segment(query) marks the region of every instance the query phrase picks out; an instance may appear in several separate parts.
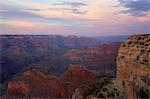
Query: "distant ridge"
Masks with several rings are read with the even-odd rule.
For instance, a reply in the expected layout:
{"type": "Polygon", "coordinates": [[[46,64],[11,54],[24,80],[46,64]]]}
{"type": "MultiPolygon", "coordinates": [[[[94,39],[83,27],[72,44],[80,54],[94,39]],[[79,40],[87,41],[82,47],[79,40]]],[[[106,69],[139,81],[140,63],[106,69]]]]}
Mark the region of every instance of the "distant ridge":
{"type": "Polygon", "coordinates": [[[96,37],[92,36],[94,37],[90,36],[92,37],[87,36],[83,36],[71,35],[63,36],[65,35],[13,35],[5,34],[7,35],[3,34],[5,35],[1,34],[0,35],[1,36],[11,36],[9,37],[13,36],[12,37],[16,36],[14,37],[18,36],[22,36],[27,37],[32,36],[41,37],[39,36],[44,37],[46,36],[51,37],[55,37],[70,38],[89,38],[97,40],[99,43],[99,41],[108,43],[113,42],[119,42],[127,39],[131,36],[129,35],[116,35],[112,36],[114,35],[108,36],[98,36],[96,37]]]}

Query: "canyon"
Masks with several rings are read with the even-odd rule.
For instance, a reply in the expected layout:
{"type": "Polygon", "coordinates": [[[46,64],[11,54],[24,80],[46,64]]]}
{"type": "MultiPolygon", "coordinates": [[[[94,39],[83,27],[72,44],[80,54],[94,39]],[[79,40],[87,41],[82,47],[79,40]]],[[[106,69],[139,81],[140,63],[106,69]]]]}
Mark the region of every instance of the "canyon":
{"type": "Polygon", "coordinates": [[[116,77],[116,59],[120,45],[123,40],[119,38],[116,43],[116,38],[113,40],[114,42],[105,39],[105,41],[97,38],[91,38],[83,37],[69,36],[65,37],[57,35],[41,36],[36,36],[31,35],[27,36],[13,36],[1,36],[1,43],[0,41],[1,46],[0,50],[2,54],[1,59],[2,59],[1,64],[1,69],[0,74],[2,75],[1,80],[1,85],[0,87],[2,91],[1,95],[6,98],[15,97],[33,97],[38,98],[42,97],[49,98],[47,97],[54,98],[71,98],[73,93],[74,93],[75,89],[81,86],[89,86],[94,84],[98,82],[103,76],[110,77],[116,77]],[[37,89],[42,89],[40,90],[37,89]]]}

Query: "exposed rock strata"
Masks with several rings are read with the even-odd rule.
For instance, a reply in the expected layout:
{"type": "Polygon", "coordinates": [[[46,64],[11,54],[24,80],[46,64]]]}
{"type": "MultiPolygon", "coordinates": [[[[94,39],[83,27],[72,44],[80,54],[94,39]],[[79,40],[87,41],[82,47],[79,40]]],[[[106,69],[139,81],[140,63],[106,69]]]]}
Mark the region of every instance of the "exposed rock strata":
{"type": "MultiPolygon", "coordinates": [[[[116,78],[113,80],[108,80],[108,78],[104,78],[107,80],[104,80],[104,81],[106,85],[101,84],[103,83],[97,83],[96,85],[91,86],[87,86],[81,87],[77,89],[76,90],[73,96],[73,99],[76,99],[77,96],[80,99],[92,99],[103,98],[124,99],[122,98],[129,99],[149,99],[150,97],[150,35],[148,34],[146,35],[135,35],[129,38],[129,40],[128,40],[123,43],[122,44],[119,50],[117,60],[117,78],[116,78]]],[[[99,81],[102,82],[103,82],[103,79],[99,81]]]]}
{"type": "Polygon", "coordinates": [[[146,95],[149,91],[150,93],[150,90],[147,89],[150,88],[150,52],[150,35],[136,35],[134,36],[133,36],[128,40],[124,43],[122,44],[119,50],[117,60],[117,79],[123,82],[124,84],[125,91],[129,99],[144,98],[145,98],[148,96],[146,95]],[[141,94],[142,93],[144,94],[141,94]]]}

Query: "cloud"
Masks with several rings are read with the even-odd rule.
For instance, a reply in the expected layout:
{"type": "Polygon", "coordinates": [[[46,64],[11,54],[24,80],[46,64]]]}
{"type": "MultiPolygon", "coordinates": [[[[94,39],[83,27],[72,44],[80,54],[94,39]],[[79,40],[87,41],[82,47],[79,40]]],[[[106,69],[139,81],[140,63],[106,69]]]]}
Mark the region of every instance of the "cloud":
{"type": "Polygon", "coordinates": [[[76,8],[66,8],[64,7],[60,8],[56,7],[58,8],[49,8],[48,10],[52,11],[56,11],[64,13],[68,13],[81,14],[86,14],[87,12],[87,11],[76,8]]]}
{"type": "Polygon", "coordinates": [[[55,3],[52,5],[57,6],[69,6],[69,9],[64,9],[62,8],[63,11],[69,11],[70,13],[79,14],[85,14],[89,11],[82,10],[81,7],[86,6],[87,6],[87,4],[78,2],[64,2],[60,3],[55,3]]]}
{"type": "Polygon", "coordinates": [[[2,20],[0,23],[1,30],[0,33],[7,34],[20,34],[18,33],[27,34],[63,34],[67,35],[70,33],[80,35],[86,35],[90,36],[97,35],[107,35],[122,34],[126,33],[131,34],[142,32],[140,33],[148,33],[149,29],[149,26],[148,28],[150,22],[148,16],[146,16],[149,10],[147,3],[139,3],[139,1],[142,2],[148,2],[145,0],[91,0],[38,0],[26,0],[26,3],[21,0],[3,0],[2,4],[0,7],[0,11],[2,20]],[[114,15],[113,13],[118,13],[116,12],[123,13],[125,14],[118,15],[118,14],[114,15]],[[120,4],[119,5],[119,6],[112,7],[112,6],[120,4]],[[134,17],[136,16],[143,16],[141,17],[134,17]],[[132,15],[127,15],[130,14],[132,15]]]}
{"type": "MultiPolygon", "coordinates": [[[[35,8],[29,9],[21,7],[23,8],[21,8],[18,6],[9,5],[5,5],[3,4],[0,8],[1,18],[3,21],[16,20],[24,20],[31,21],[37,23],[45,24],[49,24],[52,23],[50,24],[61,25],[75,25],[79,24],[78,25],[85,23],[85,21],[81,21],[80,19],[72,19],[58,18],[51,16],[53,17],[48,17],[36,14],[37,13],[33,13],[33,12],[49,10],[55,10],[56,12],[59,11],[63,11],[70,12],[74,11],[74,13],[78,13],[82,14],[85,12],[81,12],[77,9],[71,10],[73,9],[67,8],[56,8],[42,9],[38,8],[40,9],[35,8]],[[79,23],[80,20],[80,24],[79,23]]],[[[50,11],[47,12],[50,13],[50,11]]]]}
{"type": "Polygon", "coordinates": [[[27,9],[25,10],[32,11],[42,11],[46,9],[34,8],[29,8],[31,9],[27,9]]]}
{"type": "Polygon", "coordinates": [[[64,2],[60,3],[55,3],[52,5],[67,5],[77,7],[81,6],[79,7],[83,6],[87,6],[87,4],[78,2],[64,2]]]}
{"type": "Polygon", "coordinates": [[[148,14],[150,10],[150,1],[148,0],[119,0],[121,6],[128,8],[128,10],[124,10],[119,13],[130,14],[134,16],[144,16],[148,14]]]}
{"type": "Polygon", "coordinates": [[[44,11],[48,10],[53,11],[64,13],[68,13],[79,14],[85,14],[89,11],[82,10],[81,7],[82,6],[88,6],[86,4],[77,2],[64,2],[60,3],[55,3],[53,4],[49,7],[45,9],[39,8],[33,8],[27,9],[25,10],[32,11],[44,11]]]}
{"type": "Polygon", "coordinates": [[[5,5],[3,4],[0,9],[2,10],[0,10],[1,16],[4,20],[5,19],[9,18],[12,19],[16,18],[16,19],[20,18],[18,19],[22,18],[20,19],[24,18],[29,19],[39,18],[43,18],[40,16],[27,11],[25,8],[18,7],[11,5],[5,5]]]}
{"type": "Polygon", "coordinates": [[[81,14],[86,14],[87,12],[88,11],[84,11],[77,9],[72,9],[72,13],[81,14]]]}

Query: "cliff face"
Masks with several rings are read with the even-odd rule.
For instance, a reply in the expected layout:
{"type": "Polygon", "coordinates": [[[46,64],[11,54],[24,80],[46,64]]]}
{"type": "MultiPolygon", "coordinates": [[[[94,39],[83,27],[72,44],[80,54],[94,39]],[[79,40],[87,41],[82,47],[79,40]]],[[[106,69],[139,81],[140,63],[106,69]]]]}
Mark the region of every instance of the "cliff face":
{"type": "Polygon", "coordinates": [[[94,48],[76,49],[69,50],[66,54],[63,55],[71,61],[81,64],[85,65],[88,68],[94,70],[96,70],[99,76],[105,76],[103,75],[109,76],[113,76],[115,75],[116,67],[116,59],[119,47],[120,47],[120,43],[118,42],[113,42],[115,43],[106,44],[102,44],[98,47],[94,48]]]}
{"type": "Polygon", "coordinates": [[[121,81],[123,81],[126,94],[127,94],[128,98],[133,99],[133,98],[135,99],[141,97],[146,98],[142,96],[147,93],[145,92],[148,92],[148,87],[150,87],[150,81],[149,83],[150,69],[150,35],[136,35],[134,36],[133,36],[128,40],[122,44],[119,50],[117,60],[117,79],[121,81]]]}
{"type": "Polygon", "coordinates": [[[123,99],[137,99],[142,98],[146,99],[150,98],[150,74],[150,35],[146,34],[148,35],[136,35],[129,38],[129,40],[128,40],[123,43],[122,44],[119,50],[117,58],[117,78],[110,80],[109,81],[107,77],[104,79],[100,79],[99,83],[98,83],[95,85],[91,86],[81,87],[77,89],[76,90],[73,96],[73,99],[76,99],[77,96],[79,99],[88,98],[86,99],[97,98],[104,98],[123,99]]]}

